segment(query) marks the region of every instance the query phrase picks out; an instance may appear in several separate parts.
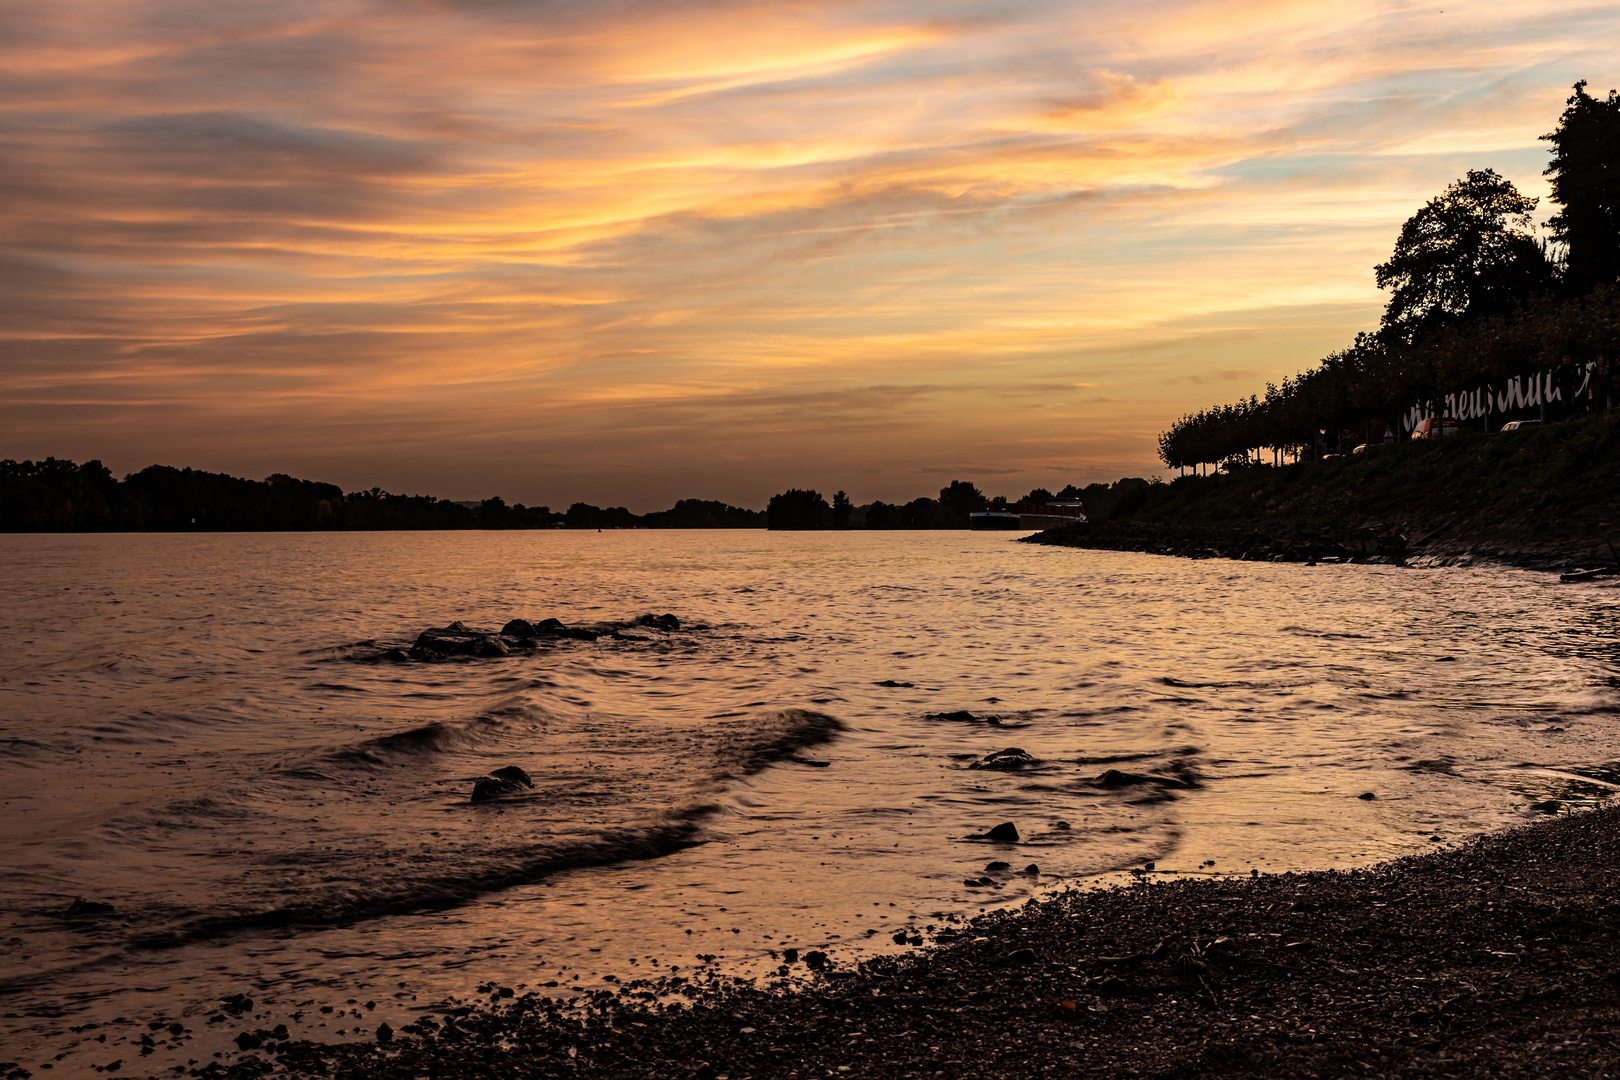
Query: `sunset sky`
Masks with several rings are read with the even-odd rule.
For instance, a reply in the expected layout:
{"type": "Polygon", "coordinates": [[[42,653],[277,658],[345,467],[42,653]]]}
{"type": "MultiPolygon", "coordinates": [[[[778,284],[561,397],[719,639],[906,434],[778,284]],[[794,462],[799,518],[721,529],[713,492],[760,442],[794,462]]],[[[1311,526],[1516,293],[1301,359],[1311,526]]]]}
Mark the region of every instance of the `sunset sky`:
{"type": "Polygon", "coordinates": [[[1620,83],[1620,7],[1610,3],[1148,2],[722,3],[478,0],[8,0],[0,20],[0,457],[100,457],[120,475],[159,461],[259,477],[278,470],[342,485],[565,506],[576,499],[649,511],[692,496],[757,507],[788,485],[847,490],[859,502],[910,498],[962,477],[995,494],[1150,473],[1158,432],[1185,410],[1262,390],[1375,325],[1383,302],[1372,276],[1407,215],[1470,168],[1492,167],[1544,197],[1545,142],[1576,78],[1603,92],[1620,83]]]}

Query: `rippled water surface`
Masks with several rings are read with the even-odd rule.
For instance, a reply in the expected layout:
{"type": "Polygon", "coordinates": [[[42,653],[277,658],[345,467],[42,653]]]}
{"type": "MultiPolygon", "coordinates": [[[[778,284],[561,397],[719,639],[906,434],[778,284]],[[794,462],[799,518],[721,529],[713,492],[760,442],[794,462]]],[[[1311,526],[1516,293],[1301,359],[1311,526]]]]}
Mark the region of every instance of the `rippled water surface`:
{"type": "MultiPolygon", "coordinates": [[[[6,536],[0,539],[0,752],[3,1059],[30,1060],[71,1043],[70,1026],[138,1016],[205,1016],[218,997],[250,991],[264,1009],[369,999],[397,1025],[428,1001],[486,982],[574,988],[715,962],[741,973],[774,967],[771,949],[822,947],[848,959],[912,929],[1152,861],[1162,873],[1242,873],[1369,863],[1611,793],[1619,779],[1614,591],[1517,572],[1208,562],[1040,547],[969,533],[552,532],[500,534],[6,536]],[[598,640],[544,639],[533,651],[432,662],[401,657],[422,630],[455,621],[495,630],[514,616],[598,628],[598,640]],[[515,764],[535,785],[490,803],[468,801],[477,778],[515,764]],[[969,838],[1005,821],[1017,826],[1017,845],[969,838]],[[633,625],[638,616],[668,612],[681,630],[633,625]],[[973,767],[1012,747],[1022,768],[973,767]],[[62,914],[79,896],[114,910],[62,914]]],[[[342,1022],[312,1014],[310,1032],[333,1038],[342,1022]]],[[[112,1053],[86,1043],[62,1067],[112,1053]]]]}

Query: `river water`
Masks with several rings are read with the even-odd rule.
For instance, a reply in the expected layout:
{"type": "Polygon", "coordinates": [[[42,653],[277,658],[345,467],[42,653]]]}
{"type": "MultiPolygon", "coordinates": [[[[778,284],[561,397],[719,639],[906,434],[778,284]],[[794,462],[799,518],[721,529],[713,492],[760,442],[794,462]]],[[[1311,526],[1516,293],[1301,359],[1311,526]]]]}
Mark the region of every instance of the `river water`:
{"type": "Polygon", "coordinates": [[[149,1060],[153,1066],[233,1050],[206,1023],[222,997],[251,994],[256,1015],[318,1038],[353,1037],[490,982],[559,995],[677,971],[771,972],[784,948],[825,949],[841,964],[907,936],[1057,887],[1103,882],[1152,861],[1158,874],[1235,874],[1367,864],[1610,795],[1620,778],[1615,590],[1513,571],[1193,561],[1017,544],[1004,534],[721,531],[43,536],[0,537],[0,938],[0,1058],[71,1071],[120,1059],[133,1070],[146,1018],[179,1018],[189,1033],[149,1060]],[[534,651],[436,661],[399,658],[423,630],[456,621],[494,631],[515,617],[598,628],[598,640],[547,639],[534,651]],[[469,801],[476,780],[507,765],[524,769],[534,786],[490,802],[469,801]],[[1023,752],[1022,769],[972,767],[1011,747],[1023,752]],[[677,615],[680,630],[634,625],[647,613],[677,615]],[[1009,821],[1018,844],[973,838],[1009,821]]]}

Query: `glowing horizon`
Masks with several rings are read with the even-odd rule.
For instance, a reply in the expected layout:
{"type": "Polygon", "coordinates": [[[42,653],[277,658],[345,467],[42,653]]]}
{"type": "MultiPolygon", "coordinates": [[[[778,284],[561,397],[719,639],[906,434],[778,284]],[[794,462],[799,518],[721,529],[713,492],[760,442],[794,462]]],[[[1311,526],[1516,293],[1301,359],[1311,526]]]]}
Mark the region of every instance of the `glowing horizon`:
{"type": "Polygon", "coordinates": [[[566,506],[577,499],[647,512],[688,496],[756,506],[787,486],[845,489],[858,501],[909,499],[959,477],[999,494],[1154,472],[1156,434],[1187,410],[1262,390],[1375,325],[1383,302],[1372,277],[1405,217],[1469,168],[1492,167],[1542,197],[1547,132],[1578,77],[1604,92],[1620,78],[1612,56],[1620,10],[1591,4],[877,3],[530,5],[508,0],[352,0],[255,5],[179,0],[21,0],[0,13],[4,308],[0,456],[101,458],[121,475],[157,461],[259,477],[278,470],[345,486],[566,506]]]}

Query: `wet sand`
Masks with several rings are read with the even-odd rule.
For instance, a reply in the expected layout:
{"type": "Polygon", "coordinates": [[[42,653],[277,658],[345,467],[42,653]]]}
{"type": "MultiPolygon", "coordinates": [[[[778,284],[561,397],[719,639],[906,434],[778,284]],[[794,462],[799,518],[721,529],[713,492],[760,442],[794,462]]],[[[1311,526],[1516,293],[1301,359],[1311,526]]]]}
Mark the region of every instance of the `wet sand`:
{"type": "MultiPolygon", "coordinates": [[[[932,935],[931,947],[850,967],[837,963],[792,984],[638,982],[574,1002],[483,987],[481,999],[443,1005],[430,1018],[365,1043],[321,1044],[243,1027],[249,1049],[186,1070],[204,1076],[469,1077],[787,1077],[1302,1076],[1620,1076],[1620,807],[1543,820],[1367,870],[1198,879],[1143,871],[1131,886],[1064,894],[932,935]]],[[[124,1060],[124,1075],[142,1075],[138,1060],[124,1060]]]]}

